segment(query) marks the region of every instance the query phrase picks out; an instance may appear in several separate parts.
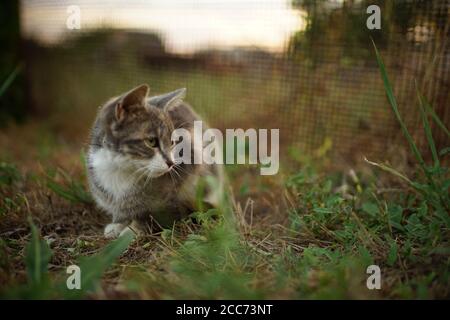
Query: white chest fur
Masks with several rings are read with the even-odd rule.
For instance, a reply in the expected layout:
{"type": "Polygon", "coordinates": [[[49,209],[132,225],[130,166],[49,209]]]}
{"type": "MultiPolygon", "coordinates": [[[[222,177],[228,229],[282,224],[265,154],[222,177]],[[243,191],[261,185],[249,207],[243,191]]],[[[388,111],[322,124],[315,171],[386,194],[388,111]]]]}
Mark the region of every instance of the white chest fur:
{"type": "Polygon", "coordinates": [[[116,199],[119,199],[123,197],[130,191],[134,184],[135,180],[135,175],[133,167],[129,158],[125,156],[118,154],[103,148],[90,152],[89,157],[89,161],[93,169],[93,173],[97,182],[116,199]]]}

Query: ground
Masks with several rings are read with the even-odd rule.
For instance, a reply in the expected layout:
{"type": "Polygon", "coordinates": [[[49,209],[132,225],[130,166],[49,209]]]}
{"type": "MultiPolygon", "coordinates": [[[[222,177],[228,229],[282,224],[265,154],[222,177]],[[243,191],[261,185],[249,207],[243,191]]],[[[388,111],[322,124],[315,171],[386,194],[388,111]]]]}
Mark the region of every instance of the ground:
{"type": "MultiPolygon", "coordinates": [[[[446,298],[449,294],[449,245],[448,212],[441,213],[431,201],[406,184],[368,164],[349,171],[332,169],[326,151],[309,157],[300,156],[293,152],[286,156],[279,175],[268,177],[259,176],[256,166],[242,166],[226,167],[230,185],[228,194],[232,200],[231,209],[221,208],[224,219],[210,219],[210,212],[196,214],[199,225],[188,220],[178,223],[172,229],[141,237],[130,244],[113,244],[103,237],[103,229],[109,218],[94,206],[87,190],[80,142],[58,141],[43,145],[36,133],[46,131],[31,120],[26,125],[12,126],[0,134],[1,149],[6,151],[0,166],[0,258],[0,286],[3,297],[72,297],[70,292],[57,286],[67,277],[65,270],[70,264],[80,264],[95,274],[81,295],[97,299],[120,298],[163,299],[170,298],[285,298],[289,299],[318,298],[446,298]],[[382,278],[381,290],[368,290],[366,268],[371,264],[380,265],[382,278]],[[35,262],[37,251],[41,262],[46,260],[47,244],[51,251],[48,265],[41,266],[35,262]],[[40,238],[29,231],[34,224],[45,241],[38,246],[40,238]],[[49,280],[44,283],[32,275],[37,267],[42,273],[42,277],[49,280]],[[79,257],[95,257],[86,263],[79,257]]],[[[415,178],[414,169],[404,162],[402,169],[415,178]]]]}

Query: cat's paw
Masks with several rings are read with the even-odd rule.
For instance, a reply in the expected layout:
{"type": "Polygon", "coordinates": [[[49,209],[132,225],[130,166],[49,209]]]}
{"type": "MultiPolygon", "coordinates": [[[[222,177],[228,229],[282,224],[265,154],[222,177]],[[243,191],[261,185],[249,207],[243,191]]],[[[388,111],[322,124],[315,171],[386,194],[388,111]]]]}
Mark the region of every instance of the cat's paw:
{"type": "Polygon", "coordinates": [[[116,238],[121,235],[122,232],[127,228],[126,225],[118,223],[111,223],[106,226],[104,230],[104,236],[107,238],[116,238]]]}

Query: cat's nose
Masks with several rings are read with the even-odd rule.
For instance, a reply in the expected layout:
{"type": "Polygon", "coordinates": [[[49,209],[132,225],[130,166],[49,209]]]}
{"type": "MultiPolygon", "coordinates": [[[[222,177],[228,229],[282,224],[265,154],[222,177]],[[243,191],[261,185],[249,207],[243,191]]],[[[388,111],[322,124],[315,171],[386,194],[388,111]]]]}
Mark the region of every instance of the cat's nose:
{"type": "Polygon", "coordinates": [[[174,166],[174,162],[172,160],[168,159],[167,158],[166,163],[169,168],[169,169],[173,167],[174,166]]]}
{"type": "Polygon", "coordinates": [[[162,157],[164,160],[169,169],[173,167],[171,166],[174,166],[174,163],[170,155],[163,152],[161,152],[162,157]]]}

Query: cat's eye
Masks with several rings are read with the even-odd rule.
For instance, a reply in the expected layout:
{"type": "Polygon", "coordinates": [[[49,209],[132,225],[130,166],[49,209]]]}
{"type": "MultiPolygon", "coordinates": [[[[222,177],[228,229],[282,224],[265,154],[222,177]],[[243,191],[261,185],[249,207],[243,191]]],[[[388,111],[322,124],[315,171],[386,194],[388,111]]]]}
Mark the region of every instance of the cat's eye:
{"type": "Polygon", "coordinates": [[[148,147],[150,148],[154,148],[158,146],[158,139],[155,137],[151,137],[149,138],[144,140],[144,144],[148,147]]]}

